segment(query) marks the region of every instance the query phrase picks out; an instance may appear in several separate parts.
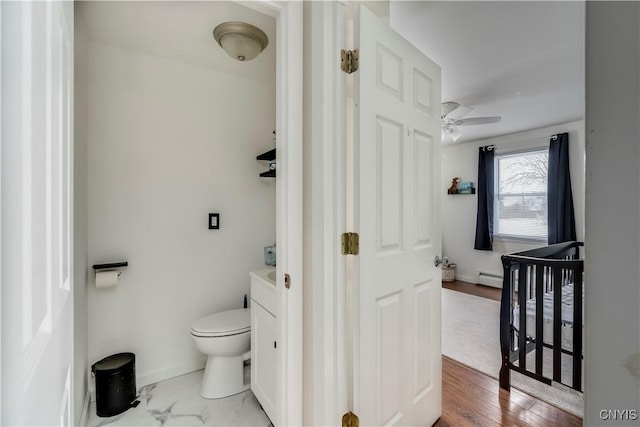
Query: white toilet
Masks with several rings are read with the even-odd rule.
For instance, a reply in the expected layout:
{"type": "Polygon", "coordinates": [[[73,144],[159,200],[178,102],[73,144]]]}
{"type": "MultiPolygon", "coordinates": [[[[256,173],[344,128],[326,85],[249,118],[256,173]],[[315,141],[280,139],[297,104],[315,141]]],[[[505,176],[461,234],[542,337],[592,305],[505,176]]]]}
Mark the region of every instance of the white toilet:
{"type": "Polygon", "coordinates": [[[244,361],[250,357],[250,308],[242,308],[217,313],[203,317],[192,323],[191,335],[198,350],[208,356],[200,393],[202,397],[211,399],[227,397],[249,389],[251,384],[244,384],[244,361]]]}

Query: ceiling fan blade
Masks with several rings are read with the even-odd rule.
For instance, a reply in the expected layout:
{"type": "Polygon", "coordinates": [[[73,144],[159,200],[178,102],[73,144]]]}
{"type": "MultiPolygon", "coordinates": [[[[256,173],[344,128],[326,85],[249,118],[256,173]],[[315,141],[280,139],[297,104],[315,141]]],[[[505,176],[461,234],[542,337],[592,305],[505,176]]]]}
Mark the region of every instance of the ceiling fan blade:
{"type": "Polygon", "coordinates": [[[459,120],[463,117],[470,113],[473,109],[473,108],[461,105],[457,108],[449,113],[446,117],[446,119],[449,119],[455,121],[459,120]]]}
{"type": "Polygon", "coordinates": [[[490,117],[479,117],[471,118],[456,120],[453,124],[457,126],[464,125],[473,125],[488,124],[500,122],[502,118],[501,116],[494,116],[490,117]]]}
{"type": "Polygon", "coordinates": [[[441,118],[444,118],[453,111],[459,107],[460,107],[460,104],[456,102],[444,102],[440,105],[442,105],[441,116],[441,118]]]}

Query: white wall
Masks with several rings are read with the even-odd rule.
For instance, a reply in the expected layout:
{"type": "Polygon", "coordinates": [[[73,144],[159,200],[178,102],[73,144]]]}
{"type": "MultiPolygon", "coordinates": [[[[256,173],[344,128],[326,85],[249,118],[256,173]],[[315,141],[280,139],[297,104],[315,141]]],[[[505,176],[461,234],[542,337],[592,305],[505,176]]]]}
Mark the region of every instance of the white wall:
{"type": "Polygon", "coordinates": [[[530,148],[548,147],[550,136],[557,133],[569,132],[570,150],[570,169],[576,221],[577,238],[582,241],[584,237],[585,152],[584,121],[580,121],[483,140],[451,145],[443,145],[442,153],[442,198],[443,254],[449,257],[450,261],[457,264],[456,279],[477,284],[478,272],[490,273],[502,277],[502,266],[500,258],[503,254],[544,245],[494,239],[493,251],[480,251],[474,249],[477,203],[477,195],[447,195],[446,191],[453,177],[459,177],[464,181],[472,181],[477,187],[478,161],[478,147],[495,144],[497,153],[530,148]]]}
{"type": "Polygon", "coordinates": [[[82,425],[81,417],[87,394],[88,376],[88,299],[87,295],[88,257],[88,237],[87,220],[88,210],[87,189],[88,185],[87,162],[87,126],[88,122],[87,107],[87,40],[84,26],[82,20],[78,15],[74,13],[74,58],[75,62],[74,73],[74,212],[74,281],[73,289],[74,307],[74,348],[73,371],[73,425],[82,425]]]}
{"type": "Polygon", "coordinates": [[[272,147],[272,131],[275,127],[275,69],[264,69],[271,79],[257,81],[208,68],[91,42],[89,47],[88,82],[88,152],[89,264],[128,261],[117,288],[95,290],[93,274],[89,280],[89,363],[116,352],[131,351],[135,353],[138,386],[203,367],[204,359],[195,349],[189,333],[191,322],[204,315],[242,306],[243,295],[249,293],[249,271],[264,267],[263,247],[275,241],[275,180],[257,176],[268,167],[254,157],[272,147]],[[220,212],[220,230],[207,230],[209,212],[220,212]]]}
{"type": "Polygon", "coordinates": [[[585,271],[586,295],[585,306],[585,426],[624,425],[638,425],[640,417],[640,284],[640,202],[638,185],[640,181],[640,4],[636,2],[587,2],[586,67],[587,188],[586,223],[587,229],[585,271]],[[602,410],[636,410],[636,418],[623,417],[603,419],[602,410]]]}

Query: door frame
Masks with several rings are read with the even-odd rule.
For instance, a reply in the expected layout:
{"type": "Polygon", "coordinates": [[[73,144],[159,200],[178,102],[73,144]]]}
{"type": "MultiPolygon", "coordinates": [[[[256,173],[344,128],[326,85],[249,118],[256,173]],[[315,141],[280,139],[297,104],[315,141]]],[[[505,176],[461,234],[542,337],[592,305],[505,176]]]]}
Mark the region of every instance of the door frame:
{"type": "Polygon", "coordinates": [[[304,425],[341,425],[341,415],[349,410],[348,391],[348,331],[346,266],[350,259],[340,254],[340,234],[349,230],[347,220],[347,186],[346,163],[348,158],[347,141],[349,116],[346,100],[350,78],[339,69],[340,50],[348,47],[347,3],[340,1],[305,3],[304,16],[305,101],[304,105],[305,227],[304,276],[305,280],[304,347],[305,400],[304,425]]]}
{"type": "Polygon", "coordinates": [[[274,425],[302,425],[303,399],[303,256],[303,138],[302,36],[302,2],[274,1],[236,1],[246,7],[276,18],[276,122],[278,169],[278,177],[276,181],[276,242],[279,254],[277,267],[276,288],[278,305],[277,322],[278,361],[277,370],[277,396],[276,419],[272,421],[274,425]],[[285,288],[285,273],[290,276],[290,289],[285,288]]]}
{"type": "MultiPolygon", "coordinates": [[[[1,93],[2,93],[1,85],[2,81],[2,56],[1,52],[2,40],[2,10],[4,6],[2,2],[0,2],[0,100],[2,99],[1,93]]],[[[0,172],[0,242],[2,242],[3,229],[2,225],[4,200],[2,190],[2,177],[0,172]]],[[[3,368],[2,353],[3,342],[0,337],[0,384],[3,384],[2,377],[3,368]]],[[[3,263],[2,250],[2,246],[0,243],[0,284],[2,281],[3,263]]],[[[2,292],[0,287],[0,333],[2,330],[2,292]]],[[[2,406],[3,398],[2,388],[0,385],[0,415],[4,412],[2,410],[3,404],[2,406]]],[[[0,134],[0,166],[2,162],[2,152],[3,146],[1,132],[0,134]]],[[[2,128],[2,107],[4,103],[0,101],[0,131],[2,128]]],[[[0,423],[2,420],[1,415],[0,417],[0,423]]]]}

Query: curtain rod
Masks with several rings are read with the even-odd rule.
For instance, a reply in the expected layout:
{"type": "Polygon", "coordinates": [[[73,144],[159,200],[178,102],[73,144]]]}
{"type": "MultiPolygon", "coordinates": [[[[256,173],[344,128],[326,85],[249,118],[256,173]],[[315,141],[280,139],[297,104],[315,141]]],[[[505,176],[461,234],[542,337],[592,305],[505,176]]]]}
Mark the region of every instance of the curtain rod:
{"type": "Polygon", "coordinates": [[[483,151],[491,151],[495,149],[495,145],[491,145],[482,147],[481,146],[482,150],[483,151]]]}

